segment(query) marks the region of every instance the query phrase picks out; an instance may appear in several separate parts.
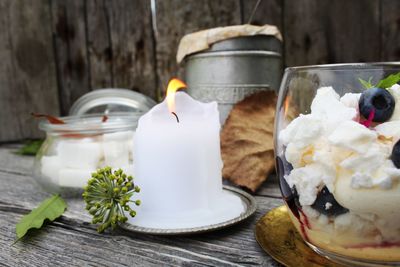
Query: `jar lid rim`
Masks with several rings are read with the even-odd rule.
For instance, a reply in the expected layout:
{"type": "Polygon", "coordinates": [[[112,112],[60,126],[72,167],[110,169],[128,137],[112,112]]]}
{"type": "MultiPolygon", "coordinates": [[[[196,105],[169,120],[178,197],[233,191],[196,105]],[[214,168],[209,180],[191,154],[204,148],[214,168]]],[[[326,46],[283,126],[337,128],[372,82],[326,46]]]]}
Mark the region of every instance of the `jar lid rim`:
{"type": "Polygon", "coordinates": [[[39,128],[47,133],[60,134],[99,134],[108,132],[112,132],[126,130],[135,130],[137,126],[138,121],[143,112],[122,112],[120,113],[112,113],[107,116],[107,120],[104,122],[102,121],[104,114],[88,114],[76,116],[70,116],[60,117],[59,119],[65,122],[65,124],[53,124],[44,119],[39,122],[39,128]]]}
{"type": "Polygon", "coordinates": [[[392,61],[394,62],[379,62],[357,63],[338,63],[332,64],[310,65],[299,66],[289,67],[285,68],[285,72],[297,71],[318,70],[338,70],[361,69],[368,69],[391,68],[396,68],[396,69],[400,68],[400,62],[392,61]]]}

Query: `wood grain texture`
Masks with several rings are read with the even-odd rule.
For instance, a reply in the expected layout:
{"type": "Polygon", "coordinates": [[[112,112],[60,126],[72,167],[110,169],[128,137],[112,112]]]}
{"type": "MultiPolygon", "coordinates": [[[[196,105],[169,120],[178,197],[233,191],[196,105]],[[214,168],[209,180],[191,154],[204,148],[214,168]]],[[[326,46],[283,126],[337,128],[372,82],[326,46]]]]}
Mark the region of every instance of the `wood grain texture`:
{"type": "Polygon", "coordinates": [[[73,1],[51,0],[50,5],[52,13],[52,23],[55,58],[57,67],[58,95],[60,102],[61,113],[64,115],[68,114],[69,109],[74,102],[82,95],[90,91],[89,81],[90,73],[87,50],[86,27],[85,15],[86,10],[84,1],[73,1]]]}
{"type": "Polygon", "coordinates": [[[223,26],[241,24],[240,4],[239,0],[207,0],[201,1],[191,0],[187,0],[183,2],[178,0],[156,0],[156,22],[157,26],[156,39],[157,72],[160,91],[162,95],[170,78],[175,77],[183,78],[183,68],[178,66],[176,62],[176,53],[180,39],[186,34],[205,29],[223,26]]]}
{"type": "Polygon", "coordinates": [[[0,141],[8,141],[43,136],[37,127],[36,121],[30,116],[30,112],[45,112],[58,115],[59,105],[57,95],[57,85],[51,37],[50,13],[45,0],[36,0],[34,1],[0,1],[0,8],[0,89],[0,105],[2,110],[0,114],[0,141]]]}
{"type": "MultiPolygon", "coordinates": [[[[257,196],[258,209],[255,216],[235,226],[222,230],[199,235],[167,237],[138,234],[119,230],[112,233],[98,234],[95,230],[95,226],[89,224],[90,218],[84,210],[84,203],[79,199],[67,199],[68,208],[66,213],[56,222],[48,224],[43,230],[34,232],[23,241],[11,246],[15,239],[15,225],[22,215],[28,212],[48,195],[33,181],[32,177],[17,171],[12,173],[5,171],[11,168],[3,160],[0,164],[0,214],[0,262],[9,266],[129,266],[137,265],[146,266],[281,266],[264,253],[254,239],[253,231],[256,220],[269,210],[283,204],[280,199],[257,196]]],[[[0,147],[0,158],[7,158],[11,161],[19,162],[21,167],[30,159],[12,154],[6,157],[3,156],[13,150],[0,147]]],[[[15,162],[13,168],[19,168],[15,162]]]]}
{"type": "Polygon", "coordinates": [[[284,0],[284,33],[286,62],[286,66],[347,62],[358,62],[379,61],[380,57],[380,25],[379,0],[351,0],[353,1],[339,0],[332,1],[324,0],[284,0]]]}
{"type": "Polygon", "coordinates": [[[152,33],[151,22],[150,2],[137,0],[112,1],[96,0],[88,0],[86,10],[87,22],[87,33],[91,80],[90,85],[92,89],[107,88],[113,87],[120,88],[126,88],[141,92],[155,99],[156,93],[155,54],[155,50],[152,33]]]}
{"type": "Polygon", "coordinates": [[[155,47],[153,37],[150,5],[150,1],[134,0],[121,0],[117,1],[108,1],[106,8],[108,12],[111,44],[112,50],[112,64],[113,86],[119,88],[126,88],[138,91],[153,98],[156,98],[155,47]]]}
{"type": "Polygon", "coordinates": [[[107,4],[105,0],[86,0],[86,22],[88,46],[88,52],[90,68],[90,88],[110,88],[113,86],[112,63],[112,46],[110,26],[109,10],[107,10],[107,4]]]}
{"type": "Polygon", "coordinates": [[[381,61],[400,61],[400,5],[400,1],[394,0],[381,0],[381,51],[381,61]]]}
{"type": "MultiPolygon", "coordinates": [[[[261,0],[259,5],[254,14],[250,24],[255,25],[260,25],[269,24],[277,26],[283,32],[283,0],[261,0]]],[[[248,23],[253,10],[258,0],[242,0],[242,23],[248,23]]]]}

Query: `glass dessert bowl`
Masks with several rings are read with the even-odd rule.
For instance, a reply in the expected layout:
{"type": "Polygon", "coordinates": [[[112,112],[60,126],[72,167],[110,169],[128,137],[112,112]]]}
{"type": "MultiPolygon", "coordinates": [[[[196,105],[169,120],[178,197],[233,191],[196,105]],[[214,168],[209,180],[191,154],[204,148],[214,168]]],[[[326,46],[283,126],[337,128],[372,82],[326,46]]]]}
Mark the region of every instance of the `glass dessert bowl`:
{"type": "Polygon", "coordinates": [[[349,64],[296,67],[286,69],[281,86],[277,107],[275,126],[275,141],[276,165],[283,197],[290,211],[290,216],[295,226],[307,244],[317,252],[335,261],[347,264],[365,266],[400,265],[400,165],[400,87],[397,83],[400,79],[400,63],[373,63],[371,64],[349,64]]]}

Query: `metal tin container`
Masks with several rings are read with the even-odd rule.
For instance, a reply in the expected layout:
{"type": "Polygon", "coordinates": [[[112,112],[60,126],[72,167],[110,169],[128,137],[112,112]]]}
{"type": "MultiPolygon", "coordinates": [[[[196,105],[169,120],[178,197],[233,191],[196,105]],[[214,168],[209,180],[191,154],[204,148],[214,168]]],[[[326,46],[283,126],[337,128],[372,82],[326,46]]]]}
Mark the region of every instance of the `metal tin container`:
{"type": "Polygon", "coordinates": [[[242,100],[247,96],[261,90],[273,90],[278,91],[282,73],[282,55],[281,57],[282,46],[279,40],[272,36],[258,35],[233,38],[213,44],[211,48],[207,50],[187,56],[184,61],[185,67],[185,80],[188,85],[188,91],[190,95],[199,100],[204,102],[217,101],[219,107],[221,124],[223,124],[228,116],[234,104],[242,100]]]}

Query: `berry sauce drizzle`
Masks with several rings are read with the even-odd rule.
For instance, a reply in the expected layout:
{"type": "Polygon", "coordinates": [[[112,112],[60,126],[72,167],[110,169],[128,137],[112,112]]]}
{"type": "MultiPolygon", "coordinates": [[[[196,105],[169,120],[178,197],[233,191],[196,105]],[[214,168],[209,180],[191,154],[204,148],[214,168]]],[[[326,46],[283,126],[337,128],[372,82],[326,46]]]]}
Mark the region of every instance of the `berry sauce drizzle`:
{"type": "Polygon", "coordinates": [[[375,116],[375,109],[371,109],[371,111],[370,112],[367,120],[363,121],[360,120],[360,124],[361,124],[368,128],[370,127],[375,116]]]}
{"type": "Polygon", "coordinates": [[[305,228],[311,229],[309,221],[305,214],[302,210],[298,201],[298,195],[296,189],[292,189],[287,183],[284,177],[285,173],[285,162],[286,164],[286,170],[291,171],[294,167],[284,159],[283,160],[279,157],[276,157],[276,165],[277,171],[280,181],[280,188],[283,195],[284,199],[292,213],[300,223],[300,227],[301,233],[304,239],[310,243],[308,235],[305,228]]]}
{"type": "Polygon", "coordinates": [[[309,229],[311,229],[309,221],[307,217],[301,208],[300,208],[296,205],[296,201],[294,197],[293,197],[289,199],[285,199],[286,202],[293,215],[294,215],[300,224],[300,227],[301,233],[304,239],[308,242],[310,242],[308,235],[306,231],[306,227],[309,229]]]}
{"type": "Polygon", "coordinates": [[[304,212],[303,212],[301,208],[298,208],[299,213],[300,211],[301,217],[297,218],[299,219],[301,231],[305,240],[305,241],[310,242],[308,235],[306,231],[306,226],[309,229],[311,229],[308,218],[307,217],[304,212]],[[301,219],[302,217],[303,219],[303,220],[301,219]]]}

